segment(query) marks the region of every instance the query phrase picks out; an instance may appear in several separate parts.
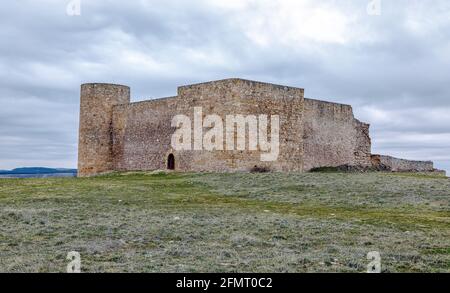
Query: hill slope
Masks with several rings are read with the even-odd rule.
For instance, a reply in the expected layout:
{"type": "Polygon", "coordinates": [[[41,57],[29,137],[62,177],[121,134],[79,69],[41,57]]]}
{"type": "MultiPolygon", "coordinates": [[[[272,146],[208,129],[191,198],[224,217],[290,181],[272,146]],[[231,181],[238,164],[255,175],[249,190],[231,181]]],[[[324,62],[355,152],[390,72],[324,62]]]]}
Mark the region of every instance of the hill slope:
{"type": "Polygon", "coordinates": [[[369,251],[379,251],[382,259],[382,270],[386,272],[450,272],[450,182],[448,178],[403,174],[350,174],[328,173],[284,174],[157,174],[129,173],[82,179],[66,178],[50,179],[0,180],[0,272],[64,272],[67,265],[66,254],[73,250],[80,252],[83,271],[98,272],[287,272],[365,272],[368,262],[366,256],[369,251]]]}

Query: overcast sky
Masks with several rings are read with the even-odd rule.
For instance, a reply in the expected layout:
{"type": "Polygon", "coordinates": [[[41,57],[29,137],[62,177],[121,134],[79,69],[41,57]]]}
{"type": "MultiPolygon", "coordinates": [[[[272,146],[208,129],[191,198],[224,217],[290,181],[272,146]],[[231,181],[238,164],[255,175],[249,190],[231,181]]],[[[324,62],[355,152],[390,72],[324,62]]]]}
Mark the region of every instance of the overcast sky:
{"type": "Polygon", "coordinates": [[[450,0],[381,0],[381,15],[372,15],[379,10],[375,6],[368,15],[367,7],[371,0],[325,1],[274,0],[162,1],[93,1],[81,0],[81,15],[69,16],[66,9],[71,0],[15,0],[2,3],[0,13],[0,170],[23,166],[76,167],[80,84],[87,82],[104,82],[130,85],[133,101],[155,97],[175,95],[177,86],[192,83],[232,77],[239,77],[305,88],[306,97],[352,104],[357,118],[370,124],[374,152],[412,159],[434,160],[437,167],[450,170],[450,0]]]}

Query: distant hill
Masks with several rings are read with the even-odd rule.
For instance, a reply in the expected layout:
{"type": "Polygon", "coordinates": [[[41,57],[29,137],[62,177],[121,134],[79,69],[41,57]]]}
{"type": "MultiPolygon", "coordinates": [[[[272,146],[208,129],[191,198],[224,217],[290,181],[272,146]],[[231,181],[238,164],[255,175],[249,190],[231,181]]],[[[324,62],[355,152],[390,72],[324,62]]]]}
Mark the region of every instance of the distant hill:
{"type": "Polygon", "coordinates": [[[17,168],[12,170],[0,170],[0,175],[5,175],[24,174],[58,174],[77,173],[77,169],[52,168],[38,167],[25,167],[21,168],[17,168]]]}

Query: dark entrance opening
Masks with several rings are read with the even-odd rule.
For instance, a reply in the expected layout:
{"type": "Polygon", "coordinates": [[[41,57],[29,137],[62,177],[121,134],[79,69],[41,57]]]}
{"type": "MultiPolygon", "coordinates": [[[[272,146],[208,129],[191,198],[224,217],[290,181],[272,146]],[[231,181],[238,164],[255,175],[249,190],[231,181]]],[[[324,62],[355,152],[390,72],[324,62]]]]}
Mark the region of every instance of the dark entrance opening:
{"type": "Polygon", "coordinates": [[[173,154],[169,154],[167,162],[167,169],[172,170],[176,169],[175,168],[175,159],[173,154]]]}

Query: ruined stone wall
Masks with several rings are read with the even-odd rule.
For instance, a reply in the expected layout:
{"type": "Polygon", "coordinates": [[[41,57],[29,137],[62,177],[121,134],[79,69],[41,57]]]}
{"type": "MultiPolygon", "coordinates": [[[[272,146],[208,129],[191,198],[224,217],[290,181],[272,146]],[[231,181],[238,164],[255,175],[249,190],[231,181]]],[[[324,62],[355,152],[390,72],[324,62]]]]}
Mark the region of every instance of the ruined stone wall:
{"type": "Polygon", "coordinates": [[[304,124],[304,169],[305,171],[318,167],[334,167],[343,165],[362,166],[370,166],[371,142],[369,135],[369,125],[361,122],[354,118],[352,107],[347,105],[333,103],[310,99],[305,99],[304,124]]]}
{"type": "Polygon", "coordinates": [[[386,166],[388,170],[395,172],[431,172],[435,171],[434,167],[433,162],[429,161],[416,161],[401,159],[389,156],[379,155],[372,155],[372,164],[376,167],[381,165],[386,166]]]}
{"type": "Polygon", "coordinates": [[[170,153],[175,155],[175,169],[181,171],[215,171],[219,172],[234,171],[248,171],[256,166],[268,168],[273,171],[301,171],[303,166],[302,128],[303,108],[303,89],[294,88],[237,79],[230,79],[219,81],[186,86],[178,88],[178,97],[169,98],[118,106],[114,108],[113,131],[115,166],[116,170],[144,170],[165,169],[167,165],[167,158],[170,153]],[[225,116],[238,114],[248,115],[256,115],[263,114],[280,116],[280,153],[277,161],[271,162],[261,162],[261,151],[248,151],[248,142],[245,150],[226,150],[225,143],[225,116]],[[221,116],[224,129],[224,150],[205,151],[176,151],[171,148],[171,137],[175,129],[170,126],[173,115],[184,114],[193,120],[194,107],[202,107],[203,116],[214,114],[221,116]]]}

